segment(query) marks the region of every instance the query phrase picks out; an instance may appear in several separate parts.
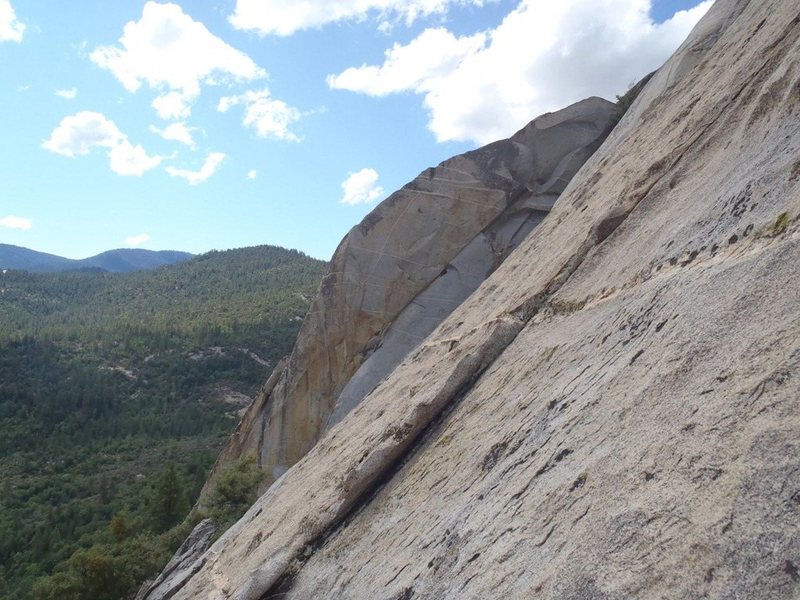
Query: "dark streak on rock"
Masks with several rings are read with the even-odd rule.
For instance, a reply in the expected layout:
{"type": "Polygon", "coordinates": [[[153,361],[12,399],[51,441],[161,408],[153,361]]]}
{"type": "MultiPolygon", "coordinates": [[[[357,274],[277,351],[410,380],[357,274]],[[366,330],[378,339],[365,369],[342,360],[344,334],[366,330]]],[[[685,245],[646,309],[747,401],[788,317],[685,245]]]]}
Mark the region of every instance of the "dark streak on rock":
{"type": "Polygon", "coordinates": [[[798,568],[796,564],[790,560],[786,560],[784,566],[784,572],[789,575],[793,582],[800,582],[800,573],[798,572],[798,568]]]}
{"type": "Polygon", "coordinates": [[[631,366],[645,353],[644,349],[641,349],[632,357],[629,363],[629,366],[631,366]]]}

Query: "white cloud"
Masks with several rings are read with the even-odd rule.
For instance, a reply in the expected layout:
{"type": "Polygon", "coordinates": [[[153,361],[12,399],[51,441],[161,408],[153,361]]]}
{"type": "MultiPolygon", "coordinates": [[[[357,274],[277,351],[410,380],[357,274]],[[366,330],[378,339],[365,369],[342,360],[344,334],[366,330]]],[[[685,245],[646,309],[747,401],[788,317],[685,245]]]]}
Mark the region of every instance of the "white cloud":
{"type": "Polygon", "coordinates": [[[164,157],[158,156],[149,156],[141,145],[133,145],[126,140],[121,143],[110,150],[109,155],[111,171],[121,175],[141,176],[146,172],[158,166],[162,161],[164,157]]]}
{"type": "Polygon", "coordinates": [[[26,26],[18,21],[14,10],[9,0],[0,0],[0,41],[8,41],[21,42],[23,38],[23,34],[26,26]]]}
{"type": "Polygon", "coordinates": [[[140,234],[128,237],[125,240],[125,244],[129,246],[136,247],[141,245],[150,240],[150,236],[144,232],[140,234]]]}
{"type": "Polygon", "coordinates": [[[250,180],[255,180],[257,177],[257,171],[254,169],[253,169],[249,171],[248,170],[247,177],[250,180]]]}
{"type": "Polygon", "coordinates": [[[0,227],[22,230],[30,230],[33,225],[32,219],[10,215],[0,219],[0,227]]]}
{"type": "Polygon", "coordinates": [[[269,90],[266,88],[260,91],[250,90],[238,96],[227,96],[220,98],[217,109],[221,112],[226,112],[233,106],[240,105],[244,107],[243,126],[252,127],[260,137],[281,139],[291,141],[300,141],[299,137],[290,130],[290,126],[301,119],[303,115],[298,109],[290,106],[284,102],[271,97],[269,90]]]}
{"type": "Polygon", "coordinates": [[[158,115],[163,119],[185,119],[191,114],[191,104],[195,98],[182,93],[173,91],[159,96],[154,99],[151,104],[158,115]]]}
{"type": "Polygon", "coordinates": [[[99,66],[110,71],[129,92],[136,92],[143,83],[162,92],[152,104],[162,118],[185,118],[189,114],[191,103],[200,95],[201,85],[214,85],[227,81],[252,81],[266,76],[266,72],[246,54],[232,47],[210,32],[204,25],[185,14],[179,5],[170,3],[162,4],[150,1],[146,3],[140,21],[126,23],[118,46],[100,46],[90,54],[90,59],[99,66]]]}
{"type": "Polygon", "coordinates": [[[50,138],[43,143],[43,147],[53,152],[69,157],[88,154],[93,147],[113,148],[123,142],[127,138],[120,131],[113,122],[100,113],[83,111],[73,115],[65,117],[52,133],[50,138]]]}
{"type": "Polygon", "coordinates": [[[427,91],[435,87],[440,80],[450,75],[469,56],[474,54],[484,48],[487,36],[481,33],[471,36],[457,37],[443,28],[427,29],[411,42],[404,46],[397,44],[385,52],[385,59],[382,66],[365,66],[347,69],[337,76],[328,76],[327,81],[330,88],[357,91],[373,96],[381,96],[408,90],[427,91]]]}
{"type": "Polygon", "coordinates": [[[113,122],[100,113],[87,111],[83,111],[64,118],[51,134],[50,138],[43,143],[42,147],[55,153],[72,158],[89,154],[93,147],[107,148],[111,170],[117,174],[141,176],[147,171],[159,165],[164,157],[148,155],[141,145],[132,145],[126,135],[121,132],[113,122]]]}
{"type": "Polygon", "coordinates": [[[368,168],[364,168],[357,172],[351,173],[345,181],[341,184],[343,195],[340,201],[345,204],[352,205],[364,203],[370,203],[382,197],[384,193],[383,188],[377,184],[380,175],[374,169],[368,168]]]}
{"type": "Polygon", "coordinates": [[[428,29],[404,47],[396,45],[387,51],[382,65],[363,65],[328,77],[329,87],[380,96],[392,93],[410,91],[424,96],[424,105],[429,113],[429,128],[439,141],[468,140],[483,143],[507,136],[536,116],[593,95],[611,98],[625,91],[627,85],[660,66],[679,45],[714,1],[708,0],[687,11],[681,11],[666,23],[656,24],[649,16],[651,2],[647,0],[563,0],[556,2],[522,0],[497,28],[477,35],[457,37],[442,29],[428,29]]]}
{"type": "Polygon", "coordinates": [[[379,23],[379,27],[383,32],[391,26],[390,22],[400,20],[409,25],[419,18],[444,14],[451,5],[469,5],[482,6],[485,0],[291,0],[237,0],[234,14],[229,19],[232,25],[238,29],[255,30],[262,35],[276,34],[286,36],[301,30],[320,27],[332,23],[351,20],[363,20],[370,17],[376,17],[379,23]]]}
{"type": "Polygon", "coordinates": [[[191,133],[199,128],[193,127],[189,127],[183,122],[176,123],[172,123],[161,129],[153,125],[149,126],[150,131],[169,141],[176,141],[185,145],[191,148],[195,148],[195,142],[191,133]]]}
{"type": "Polygon", "coordinates": [[[170,176],[183,178],[187,180],[190,185],[196,185],[205,181],[213,175],[219,166],[226,157],[225,153],[217,152],[209,153],[204,163],[198,171],[194,171],[172,167],[167,167],[166,171],[170,176]]]}
{"type": "Polygon", "coordinates": [[[76,98],[78,93],[77,88],[74,87],[69,89],[58,89],[54,91],[55,95],[68,100],[72,100],[76,98]]]}

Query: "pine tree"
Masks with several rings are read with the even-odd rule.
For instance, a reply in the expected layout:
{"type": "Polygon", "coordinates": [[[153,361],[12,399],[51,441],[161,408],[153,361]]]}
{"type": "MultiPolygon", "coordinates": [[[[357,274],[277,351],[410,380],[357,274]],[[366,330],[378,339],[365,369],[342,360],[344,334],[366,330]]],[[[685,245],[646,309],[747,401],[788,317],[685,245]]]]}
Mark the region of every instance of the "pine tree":
{"type": "Polygon", "coordinates": [[[151,524],[155,532],[159,533],[165,531],[180,521],[188,510],[188,503],[186,496],[184,483],[177,473],[174,463],[169,462],[159,474],[149,506],[151,524]]]}

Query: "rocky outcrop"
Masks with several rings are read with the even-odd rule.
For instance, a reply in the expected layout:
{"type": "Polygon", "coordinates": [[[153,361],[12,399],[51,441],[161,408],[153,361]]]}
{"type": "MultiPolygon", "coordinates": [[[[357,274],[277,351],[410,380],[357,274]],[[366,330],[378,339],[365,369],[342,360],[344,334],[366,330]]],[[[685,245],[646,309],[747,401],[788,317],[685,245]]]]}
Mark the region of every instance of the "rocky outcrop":
{"type": "MultiPolygon", "coordinates": [[[[599,98],[591,98],[558,112],[540,117],[510,138],[453,158],[424,172],[377,207],[345,237],[337,249],[288,362],[279,366],[240,424],[215,469],[243,454],[256,454],[270,484],[314,445],[324,431],[359,403],[387,374],[491,274],[547,213],[574,174],[603,141],[617,118],[615,105],[599,98]]],[[[214,474],[206,486],[206,493],[213,483],[214,474]]]]}
{"type": "Polygon", "coordinates": [[[197,524],[158,577],[153,581],[145,582],[136,596],[136,600],[147,598],[151,600],[165,600],[171,597],[178,590],[201,568],[202,562],[197,561],[211,544],[214,535],[217,531],[217,527],[211,519],[204,519],[197,524]]]}
{"type": "Polygon", "coordinates": [[[204,554],[197,572],[176,594],[175,598],[386,598],[395,600],[458,598],[792,598],[800,596],[800,79],[800,8],[790,0],[718,0],[684,46],[651,81],[615,131],[570,183],[549,215],[470,297],[258,500],[245,516],[204,554]]]}

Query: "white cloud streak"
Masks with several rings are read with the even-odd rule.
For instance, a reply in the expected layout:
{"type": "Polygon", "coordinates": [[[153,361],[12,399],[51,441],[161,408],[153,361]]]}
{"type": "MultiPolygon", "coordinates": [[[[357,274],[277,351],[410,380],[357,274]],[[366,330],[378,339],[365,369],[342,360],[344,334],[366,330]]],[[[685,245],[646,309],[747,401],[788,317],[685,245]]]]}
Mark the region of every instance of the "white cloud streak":
{"type": "Polygon", "coordinates": [[[244,107],[243,125],[254,129],[259,137],[272,138],[288,141],[300,141],[299,137],[290,130],[291,125],[300,120],[303,115],[298,109],[288,105],[284,102],[271,97],[269,90],[265,88],[259,91],[250,90],[240,95],[234,96],[227,96],[220,98],[217,108],[219,112],[227,112],[231,107],[240,105],[244,107]]]}
{"type": "Polygon", "coordinates": [[[409,90],[420,91],[429,91],[436,87],[437,83],[451,75],[466,58],[480,51],[485,47],[487,37],[484,33],[458,38],[444,28],[427,29],[407,45],[396,44],[386,52],[383,66],[364,66],[347,69],[339,75],[326,77],[330,88],[356,91],[378,97],[409,90]]]}
{"type": "Polygon", "coordinates": [[[253,169],[249,171],[248,170],[247,177],[250,180],[255,180],[257,177],[257,171],[254,169],[253,169]]]}
{"type": "Polygon", "coordinates": [[[125,243],[127,246],[136,247],[140,246],[150,240],[150,236],[144,232],[140,234],[128,237],[125,239],[125,243]]]}
{"type": "Polygon", "coordinates": [[[428,126],[438,141],[470,141],[484,143],[507,136],[536,116],[593,95],[610,98],[625,91],[627,86],[661,65],[679,45],[714,1],[708,0],[687,11],[681,11],[665,23],[657,24],[649,17],[650,0],[561,0],[557,2],[522,0],[496,29],[460,38],[443,29],[427,29],[407,45],[396,45],[386,51],[383,64],[354,67],[327,78],[329,87],[377,96],[410,91],[424,96],[423,103],[429,114],[428,126]]]}
{"type": "Polygon", "coordinates": [[[50,138],[43,143],[42,147],[52,152],[71,158],[87,155],[95,147],[108,149],[109,164],[112,171],[120,175],[139,176],[159,165],[164,157],[148,155],[142,146],[132,144],[113,122],[100,113],[87,111],[83,111],[64,118],[51,134],[50,138]]]}
{"type": "Polygon", "coordinates": [[[9,0],[0,0],[0,42],[5,41],[21,42],[23,37],[26,26],[17,20],[16,14],[9,0]]]}
{"type": "Polygon", "coordinates": [[[213,152],[208,154],[201,168],[197,171],[193,171],[185,169],[181,169],[170,166],[165,169],[170,176],[182,178],[186,180],[191,185],[196,185],[205,181],[211,177],[226,157],[225,153],[217,152],[213,152]]]}
{"type": "Polygon", "coordinates": [[[370,168],[364,168],[357,172],[351,173],[341,185],[343,196],[339,202],[350,205],[365,204],[373,202],[384,195],[384,191],[382,187],[377,184],[379,177],[378,172],[370,168]]]}
{"type": "Polygon", "coordinates": [[[29,218],[10,215],[0,219],[0,227],[3,227],[11,229],[24,230],[30,230],[33,225],[33,221],[29,218]]]}
{"type": "Polygon", "coordinates": [[[200,94],[202,85],[215,85],[230,81],[250,81],[265,77],[267,73],[246,54],[232,47],[210,32],[204,25],[185,14],[179,5],[170,3],[161,4],[151,1],[146,3],[140,21],[126,23],[118,46],[100,46],[90,54],[90,59],[101,68],[109,70],[129,92],[136,92],[145,82],[149,87],[163,92],[154,100],[153,105],[159,116],[166,119],[185,118],[189,115],[192,103],[200,94]]]}
{"type": "Polygon", "coordinates": [[[74,100],[77,96],[78,92],[77,88],[74,87],[69,89],[58,89],[54,91],[55,95],[64,99],[69,100],[74,100]]]}
{"type": "Polygon", "coordinates": [[[109,155],[110,167],[113,172],[120,175],[135,176],[141,176],[146,172],[159,166],[164,158],[160,156],[149,156],[141,145],[134,145],[126,140],[109,150],[109,155]]]}
{"type": "Polygon", "coordinates": [[[237,0],[234,14],[228,19],[235,28],[256,31],[261,35],[271,35],[288,36],[298,31],[321,27],[328,24],[346,21],[359,21],[369,18],[377,19],[380,29],[385,31],[397,20],[409,25],[420,18],[445,14],[450,7],[456,5],[482,6],[485,0],[287,0],[237,0]]]}
{"type": "Polygon", "coordinates": [[[195,143],[192,132],[199,129],[195,127],[189,127],[183,122],[177,122],[168,125],[162,129],[152,125],[149,128],[150,131],[169,141],[175,141],[185,145],[191,148],[195,148],[195,143]]]}

